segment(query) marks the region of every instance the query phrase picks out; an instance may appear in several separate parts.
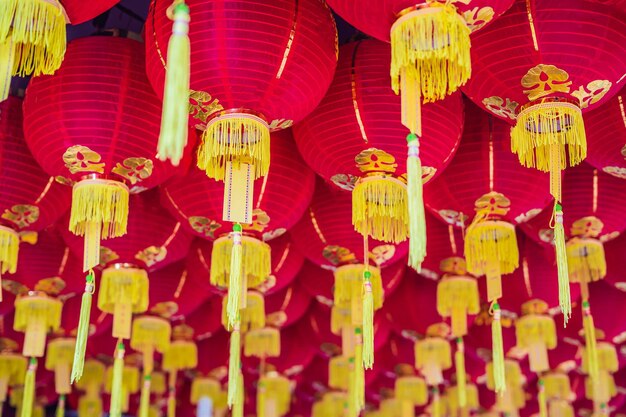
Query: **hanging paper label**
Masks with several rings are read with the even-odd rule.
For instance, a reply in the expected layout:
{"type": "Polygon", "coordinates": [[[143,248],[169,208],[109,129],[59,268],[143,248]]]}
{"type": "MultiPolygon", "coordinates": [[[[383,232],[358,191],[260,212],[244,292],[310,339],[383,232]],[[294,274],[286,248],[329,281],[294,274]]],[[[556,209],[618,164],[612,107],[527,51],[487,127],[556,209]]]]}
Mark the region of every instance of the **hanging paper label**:
{"type": "Polygon", "coordinates": [[[0,403],[2,403],[6,402],[8,389],[8,375],[4,375],[0,377],[0,403]]]}
{"type": "Polygon", "coordinates": [[[355,339],[354,330],[348,326],[344,326],[342,329],[342,355],[347,358],[354,356],[355,344],[356,344],[355,339]]]}
{"type": "Polygon", "coordinates": [[[71,394],[70,373],[70,368],[69,364],[65,363],[56,366],[55,371],[55,389],[57,394],[71,394]]]}
{"type": "Polygon", "coordinates": [[[112,334],[114,338],[129,339],[131,335],[132,313],[132,306],[127,303],[116,303],[115,302],[112,334]]]}
{"type": "Polygon", "coordinates": [[[98,222],[87,222],[85,231],[84,240],[83,269],[83,273],[98,266],[100,262],[100,251],[101,229],[101,224],[98,222]]]}
{"type": "Polygon", "coordinates": [[[540,342],[531,344],[528,348],[529,364],[532,372],[538,373],[546,371],[550,369],[549,365],[548,354],[546,346],[540,342]]]}
{"type": "Polygon", "coordinates": [[[265,417],[278,417],[277,407],[276,400],[275,398],[266,398],[265,403],[265,417]]]}
{"type": "Polygon", "coordinates": [[[232,164],[231,162],[227,162],[226,166],[224,195],[223,204],[223,220],[235,223],[252,224],[252,205],[254,193],[254,166],[246,163],[232,164]]]}
{"type": "Polygon", "coordinates": [[[363,324],[363,306],[362,302],[361,297],[352,297],[351,302],[351,312],[352,324],[356,327],[361,327],[363,324]]]}
{"type": "Polygon", "coordinates": [[[425,378],[428,385],[438,385],[443,383],[443,377],[442,370],[438,364],[428,361],[421,370],[421,371],[425,378]]]}
{"type": "Polygon", "coordinates": [[[495,264],[495,265],[487,265],[486,277],[488,300],[490,302],[498,299],[502,297],[502,289],[501,276],[499,268],[499,265],[495,264]]]}
{"type": "Polygon", "coordinates": [[[29,320],[27,326],[25,334],[23,352],[23,356],[30,357],[44,357],[46,338],[46,324],[44,320],[39,320],[35,319],[33,320],[29,320]]]}

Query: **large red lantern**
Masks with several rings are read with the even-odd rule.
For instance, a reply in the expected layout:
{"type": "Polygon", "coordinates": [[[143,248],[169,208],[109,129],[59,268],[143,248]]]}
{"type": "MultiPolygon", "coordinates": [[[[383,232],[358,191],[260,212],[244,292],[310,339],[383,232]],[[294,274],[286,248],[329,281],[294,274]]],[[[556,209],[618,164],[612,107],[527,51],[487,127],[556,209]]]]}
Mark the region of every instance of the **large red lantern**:
{"type": "Polygon", "coordinates": [[[618,94],[605,104],[599,108],[589,112],[585,117],[585,125],[589,147],[586,161],[598,169],[619,178],[626,179],[626,145],[625,141],[626,135],[626,91],[623,87],[618,94]]]}
{"type": "Polygon", "coordinates": [[[76,40],[70,43],[64,65],[55,75],[37,78],[30,84],[24,106],[27,142],[37,160],[47,173],[66,183],[74,183],[70,230],[80,236],[85,235],[84,269],[88,270],[98,264],[100,238],[118,237],[126,233],[129,192],[138,192],[159,184],[174,173],[170,165],[153,159],[158,129],[159,107],[145,76],[142,45],[131,39],[104,37],[89,37],[76,40]]]}
{"type": "MultiPolygon", "coordinates": [[[[359,233],[383,241],[396,244],[406,240],[409,234],[413,235],[410,264],[416,267],[424,258],[417,244],[425,227],[419,223],[419,196],[410,192],[411,176],[407,166],[405,138],[407,131],[400,122],[400,99],[394,95],[387,83],[387,71],[386,58],[389,54],[389,46],[373,39],[344,45],[340,50],[340,60],[334,80],[325,98],[315,111],[294,129],[299,149],[304,158],[324,179],[353,193],[352,222],[359,233]]],[[[456,150],[462,129],[462,99],[457,93],[443,102],[426,106],[423,111],[424,127],[420,157],[422,165],[422,175],[427,180],[442,172],[456,150]]]]}
{"type": "Polygon", "coordinates": [[[18,266],[18,255],[20,242],[27,242],[33,245],[37,240],[36,231],[42,230],[58,219],[69,206],[69,191],[55,182],[53,178],[42,171],[26,146],[22,129],[22,102],[20,98],[12,96],[0,104],[0,175],[3,181],[0,191],[0,274],[15,273],[18,266]]]}
{"type": "MultiPolygon", "coordinates": [[[[186,1],[191,19],[188,25],[190,47],[193,52],[190,57],[190,114],[195,125],[205,131],[197,155],[198,166],[211,178],[225,182],[225,200],[223,220],[247,224],[252,223],[252,206],[247,203],[244,190],[252,191],[255,179],[268,175],[270,161],[270,131],[285,128],[300,120],[318,104],[330,83],[336,63],[337,33],[330,11],[320,0],[283,0],[272,3],[255,0],[229,1],[216,8],[213,2],[205,0],[186,1]]],[[[171,2],[166,0],[153,0],[146,27],[147,71],[155,90],[160,94],[165,83],[167,54],[166,48],[172,29],[172,23],[166,15],[171,2]]]]}

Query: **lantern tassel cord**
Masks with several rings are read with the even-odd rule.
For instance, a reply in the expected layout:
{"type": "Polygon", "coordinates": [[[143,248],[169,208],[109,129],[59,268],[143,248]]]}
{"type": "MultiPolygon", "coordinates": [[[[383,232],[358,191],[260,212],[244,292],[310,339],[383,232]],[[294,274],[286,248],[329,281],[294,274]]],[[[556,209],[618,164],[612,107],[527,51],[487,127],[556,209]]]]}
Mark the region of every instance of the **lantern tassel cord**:
{"type": "Polygon", "coordinates": [[[553,215],[554,239],[556,254],[558,274],[559,300],[560,307],[563,314],[564,322],[564,327],[566,327],[568,321],[571,316],[571,302],[569,282],[568,262],[567,259],[564,228],[563,223],[563,213],[561,204],[555,202],[553,215]]]}
{"type": "Polygon", "coordinates": [[[174,166],[178,166],[183,155],[184,149],[187,144],[188,138],[189,96],[190,70],[190,41],[188,36],[190,19],[189,8],[183,1],[177,0],[173,6],[173,21],[172,34],[169,41],[167,56],[167,66],[160,134],[158,145],[158,158],[163,161],[169,159],[174,166]]]}
{"type": "Polygon", "coordinates": [[[458,336],[457,341],[457,348],[455,354],[455,367],[457,384],[458,400],[459,405],[461,408],[465,408],[467,404],[466,377],[466,373],[464,351],[464,343],[462,338],[458,336]]]}
{"type": "Polygon", "coordinates": [[[407,186],[409,217],[409,266],[419,272],[421,269],[421,265],[426,255],[426,225],[423,195],[422,169],[419,151],[419,140],[416,134],[412,133],[407,136],[408,155],[407,160],[407,186]]]}
{"type": "Polygon", "coordinates": [[[504,354],[502,334],[501,315],[501,310],[499,304],[494,299],[490,309],[493,316],[492,321],[492,356],[494,379],[495,390],[498,395],[502,395],[506,390],[505,366],[504,359],[504,354]]]}
{"type": "Polygon", "coordinates": [[[597,346],[594,321],[591,313],[589,301],[584,300],[582,304],[583,324],[583,328],[585,340],[585,352],[587,365],[587,369],[592,381],[597,381],[599,370],[597,346]]]}
{"type": "Polygon", "coordinates": [[[147,374],[144,375],[144,379],[140,396],[139,417],[149,417],[150,402],[151,380],[151,375],[147,374]]]}
{"type": "Polygon", "coordinates": [[[548,411],[546,394],[545,389],[545,384],[543,380],[544,379],[540,379],[538,383],[539,387],[538,397],[539,409],[539,416],[542,417],[548,417],[548,411]]]}
{"type": "Polygon", "coordinates": [[[242,258],[243,254],[242,243],[242,226],[236,222],[233,226],[232,238],[233,242],[231,253],[231,260],[228,292],[227,299],[227,314],[229,326],[233,326],[239,315],[243,277],[242,276],[242,258]]]}
{"type": "Polygon", "coordinates": [[[374,310],[373,293],[371,279],[371,272],[367,269],[363,274],[364,278],[363,283],[363,341],[362,354],[363,358],[362,362],[354,365],[357,366],[362,366],[366,369],[372,369],[374,362],[374,331],[373,327],[374,315],[374,310]]]}
{"type": "Polygon", "coordinates": [[[236,390],[236,397],[234,403],[232,415],[234,417],[244,417],[244,385],[243,376],[240,369],[235,378],[235,384],[237,385],[236,390]]]}
{"type": "Polygon", "coordinates": [[[64,417],[65,415],[66,401],[65,394],[60,394],[57,406],[55,413],[55,417],[64,417]]]}
{"type": "Polygon", "coordinates": [[[110,417],[121,417],[122,413],[123,380],[125,347],[123,342],[119,339],[117,346],[113,368],[111,395],[110,406],[110,417]]]}
{"type": "Polygon", "coordinates": [[[84,363],[87,340],[89,335],[90,315],[92,303],[92,298],[95,291],[95,275],[93,270],[90,270],[86,277],[85,289],[82,297],[78,328],[76,338],[76,344],[72,366],[71,377],[71,383],[80,380],[83,374],[84,363]]]}
{"type": "Polygon", "coordinates": [[[228,384],[228,396],[227,400],[229,408],[232,408],[235,404],[237,400],[239,385],[238,380],[241,369],[240,357],[241,345],[241,338],[239,321],[236,321],[231,334],[230,341],[229,367],[228,384]]]}
{"type": "Polygon", "coordinates": [[[354,384],[355,401],[357,413],[363,409],[365,403],[364,392],[365,386],[364,379],[363,356],[363,344],[362,329],[356,327],[355,334],[356,338],[354,368],[354,384]]]}
{"type": "Polygon", "coordinates": [[[37,359],[33,357],[30,359],[25,378],[24,383],[22,403],[21,410],[21,417],[31,417],[32,413],[34,399],[35,389],[35,380],[37,368],[37,359]]]}

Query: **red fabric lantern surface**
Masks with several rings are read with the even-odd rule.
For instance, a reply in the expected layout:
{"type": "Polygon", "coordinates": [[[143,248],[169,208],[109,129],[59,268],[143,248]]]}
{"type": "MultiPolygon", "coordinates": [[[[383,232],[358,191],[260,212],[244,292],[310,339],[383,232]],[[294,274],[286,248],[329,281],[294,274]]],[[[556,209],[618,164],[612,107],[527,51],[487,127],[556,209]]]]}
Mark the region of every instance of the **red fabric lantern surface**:
{"type": "MultiPolygon", "coordinates": [[[[275,279],[274,285],[264,290],[267,295],[277,293],[291,284],[300,270],[304,262],[304,256],[297,250],[292,242],[290,235],[287,233],[268,242],[270,246],[272,255],[272,275],[275,279]]],[[[212,244],[202,239],[196,239],[190,249],[187,259],[187,269],[189,274],[194,276],[194,278],[198,283],[198,289],[207,290],[219,294],[223,294],[225,290],[211,285],[209,281],[210,268],[212,244]]]]}
{"type": "MultiPolygon", "coordinates": [[[[352,213],[352,201],[350,195],[333,189],[322,181],[318,179],[316,184],[315,193],[309,209],[294,228],[292,234],[294,245],[312,262],[321,266],[337,266],[350,259],[363,261],[363,237],[355,231],[351,223],[352,213]]],[[[402,243],[396,246],[383,243],[370,238],[369,243],[370,256],[372,264],[389,265],[404,259],[408,251],[408,243],[402,243]]]]}
{"type": "MultiPolygon", "coordinates": [[[[396,20],[400,12],[417,4],[414,0],[387,0],[383,1],[371,0],[355,3],[350,0],[330,0],[329,4],[339,15],[358,29],[374,37],[384,41],[389,41],[391,27],[396,20]]],[[[469,27],[473,30],[479,29],[493,19],[500,15],[510,7],[512,0],[476,0],[469,2],[462,0],[452,0],[451,3],[458,8],[458,12],[462,15],[469,27]]]]}
{"type": "Polygon", "coordinates": [[[108,10],[118,3],[120,0],[100,0],[87,2],[83,0],[62,0],[61,2],[69,18],[70,23],[73,25],[77,25],[85,22],[95,17],[108,10]]]}
{"type": "Polygon", "coordinates": [[[196,341],[199,353],[198,358],[198,365],[197,370],[202,373],[206,374],[219,368],[224,367],[224,375],[227,375],[228,358],[229,348],[228,350],[230,335],[226,330],[218,330],[215,334],[210,337],[200,339],[196,341]]]}
{"type": "Polygon", "coordinates": [[[598,106],[620,91],[618,81],[626,70],[626,20],[623,11],[589,0],[536,0],[529,2],[522,0],[515,0],[513,6],[501,17],[485,29],[474,35],[472,43],[473,76],[462,89],[475,103],[512,124],[522,105],[547,95],[573,100],[585,111],[598,106]],[[520,83],[526,73],[530,74],[525,87],[520,83]],[[530,7],[533,24],[529,24],[528,3],[530,7]],[[528,72],[535,67],[533,74],[528,72]]]}
{"type": "Polygon", "coordinates": [[[626,89],[622,88],[620,92],[603,106],[588,113],[585,119],[585,124],[589,149],[586,161],[596,168],[619,178],[626,179],[626,89]]]}
{"type": "Polygon", "coordinates": [[[40,168],[30,152],[24,140],[22,108],[22,99],[11,95],[7,100],[0,103],[0,175],[2,179],[2,186],[0,190],[0,224],[10,227],[15,230],[41,230],[53,223],[69,208],[71,191],[58,184],[40,168]]]}
{"type": "Polygon", "coordinates": [[[212,295],[208,292],[198,291],[197,278],[187,272],[184,262],[177,262],[159,269],[150,273],[150,279],[149,298],[150,302],[149,311],[154,314],[169,318],[173,316],[179,317],[180,316],[185,317],[191,314],[201,307],[206,300],[212,295]]]}
{"type": "MultiPolygon", "coordinates": [[[[128,232],[125,236],[103,242],[101,253],[101,265],[108,266],[118,263],[126,263],[133,264],[152,272],[184,258],[188,252],[191,243],[192,237],[183,230],[181,226],[159,203],[159,196],[157,190],[152,190],[138,195],[131,195],[128,225],[128,232]]],[[[82,240],[65,229],[61,232],[66,242],[76,256],[82,256],[82,240]]]]}
{"type": "MultiPolygon", "coordinates": [[[[260,0],[230,1],[217,4],[208,0],[191,0],[186,2],[190,9],[191,20],[189,30],[191,46],[191,90],[208,95],[201,98],[191,96],[193,123],[203,125],[212,114],[223,110],[244,108],[262,115],[272,128],[284,128],[300,120],[318,104],[331,81],[336,64],[336,29],[330,11],[322,2],[315,0],[283,0],[268,2],[260,0]]],[[[172,32],[172,21],[166,17],[166,10],[172,3],[167,0],[153,0],[146,25],[147,74],[159,96],[163,91],[168,40],[172,32]]]]}
{"type": "MultiPolygon", "coordinates": [[[[334,79],[324,100],[305,120],[294,127],[294,133],[300,152],[307,163],[326,180],[345,190],[352,190],[355,180],[367,170],[378,171],[390,169],[391,175],[399,177],[405,174],[407,153],[406,137],[409,132],[401,123],[400,97],[394,94],[389,83],[389,64],[390,46],[374,40],[365,40],[341,46],[338,68],[334,79]],[[355,157],[372,147],[388,154],[378,153],[355,161],[355,157]]],[[[420,140],[420,154],[425,178],[429,179],[441,173],[456,150],[463,125],[462,114],[463,104],[459,93],[440,102],[423,107],[423,136],[420,140]]]]}
{"type": "MultiPolygon", "coordinates": [[[[440,267],[441,261],[447,258],[457,256],[463,257],[463,238],[462,231],[451,224],[444,224],[434,215],[428,212],[426,214],[427,236],[427,255],[423,263],[419,274],[424,277],[435,280],[439,279],[442,275],[440,267]]],[[[453,222],[451,214],[447,213],[440,213],[441,216],[446,218],[447,221],[453,222]]]]}
{"type": "Polygon", "coordinates": [[[622,235],[604,244],[605,253],[607,265],[607,275],[605,279],[606,281],[611,283],[620,290],[626,291],[626,275],[623,270],[624,253],[626,253],[626,235],[622,235]]]}
{"type": "Polygon", "coordinates": [[[265,296],[265,308],[266,316],[273,322],[277,324],[282,328],[287,327],[299,321],[306,313],[311,303],[312,298],[302,285],[298,282],[294,282],[293,284],[274,294],[265,296]]]}
{"type": "Polygon", "coordinates": [[[510,150],[510,126],[490,115],[468,101],[465,106],[466,114],[464,129],[459,149],[443,175],[433,181],[432,186],[425,188],[425,202],[431,211],[449,223],[461,225],[461,216],[471,219],[475,213],[475,201],[491,190],[500,193],[510,200],[510,210],[504,219],[512,223],[520,223],[537,214],[552,202],[549,192],[549,176],[539,171],[521,166],[516,157],[510,150]]]}
{"type": "Polygon", "coordinates": [[[158,99],[151,89],[145,75],[143,44],[131,39],[95,36],[78,39],[69,43],[62,67],[52,76],[35,77],[29,85],[24,105],[25,122],[24,127],[27,142],[35,158],[48,174],[56,177],[60,181],[70,183],[90,174],[103,175],[127,183],[133,193],[159,184],[176,172],[169,163],[163,163],[154,157],[159,132],[160,108],[158,99]]]}
{"type": "Polygon", "coordinates": [[[194,329],[196,339],[203,340],[211,337],[223,328],[222,321],[222,310],[223,306],[222,297],[218,295],[211,295],[194,311],[190,314],[186,316],[184,320],[186,325],[188,325],[194,329]]]}
{"type": "MultiPolygon", "coordinates": [[[[314,181],[314,174],[299,157],[289,131],[285,131],[272,134],[271,144],[272,162],[270,173],[263,179],[259,180],[254,188],[253,209],[253,222],[252,226],[244,225],[244,232],[252,234],[267,241],[279,236],[294,225],[304,213],[313,193],[314,181]]],[[[223,184],[207,178],[204,172],[198,169],[192,169],[187,176],[173,179],[162,187],[162,203],[184,226],[188,230],[198,236],[212,240],[231,231],[230,224],[222,224],[223,194],[223,184]]]]}
{"type": "MultiPolygon", "coordinates": [[[[570,235],[572,224],[583,217],[593,216],[599,219],[604,225],[599,236],[600,240],[607,241],[613,239],[626,230],[626,220],[623,215],[623,203],[626,199],[626,188],[623,180],[602,172],[585,163],[576,167],[568,169],[563,178],[563,206],[565,211],[564,224],[566,235],[570,235]]],[[[551,215],[551,210],[547,209],[535,218],[522,225],[522,229],[529,236],[539,242],[550,244],[552,240],[552,230],[548,226],[551,215]]]]}

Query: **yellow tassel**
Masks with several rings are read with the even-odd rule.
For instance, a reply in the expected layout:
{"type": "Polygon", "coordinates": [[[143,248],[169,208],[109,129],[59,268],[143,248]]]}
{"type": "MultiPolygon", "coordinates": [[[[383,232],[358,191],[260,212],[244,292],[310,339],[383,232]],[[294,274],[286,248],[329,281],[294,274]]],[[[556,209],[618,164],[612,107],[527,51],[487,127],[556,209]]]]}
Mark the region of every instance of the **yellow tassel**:
{"type": "Polygon", "coordinates": [[[566,243],[567,257],[567,263],[571,282],[586,283],[593,282],[602,279],[606,276],[607,270],[604,248],[601,240],[585,237],[573,237],[566,243]]]}
{"type": "Polygon", "coordinates": [[[123,343],[118,343],[114,361],[111,388],[110,413],[110,417],[121,417],[122,413],[123,393],[124,361],[125,348],[123,343]]]}
{"type": "Polygon", "coordinates": [[[45,365],[46,369],[55,373],[55,392],[62,395],[71,393],[70,374],[76,343],[74,339],[66,338],[57,338],[48,343],[45,365]]]}
{"type": "Polygon", "coordinates": [[[356,327],[355,332],[356,337],[355,354],[354,370],[356,400],[357,410],[363,410],[365,403],[365,386],[363,362],[363,349],[362,330],[356,327]]]}
{"type": "Polygon", "coordinates": [[[98,295],[98,308],[102,311],[114,315],[113,328],[113,337],[125,339],[129,339],[131,335],[133,313],[142,313],[146,311],[149,303],[149,282],[147,272],[143,269],[138,268],[113,266],[105,269],[102,273],[100,287],[98,295]]]}
{"type": "Polygon", "coordinates": [[[35,390],[35,380],[37,368],[37,358],[31,358],[28,367],[24,381],[23,396],[21,407],[21,417],[31,417],[33,406],[35,390]]]}
{"type": "Polygon", "coordinates": [[[175,388],[170,388],[170,393],[168,397],[167,406],[167,416],[170,417],[175,417],[176,413],[176,397],[175,388]]]}
{"type": "Polygon", "coordinates": [[[24,380],[27,369],[28,362],[27,359],[20,355],[12,353],[6,352],[1,354],[0,355],[0,408],[2,408],[2,404],[6,402],[9,387],[21,386],[24,385],[24,380]]]}
{"type": "Polygon", "coordinates": [[[103,408],[102,401],[99,395],[85,395],[80,397],[78,405],[78,417],[94,417],[102,416],[103,408]]]}
{"type": "Polygon", "coordinates": [[[66,398],[64,394],[59,396],[58,402],[55,414],[55,417],[64,417],[65,415],[66,398]]]}
{"type": "Polygon", "coordinates": [[[105,373],[105,367],[100,361],[93,359],[85,361],[83,375],[81,379],[76,381],[76,386],[78,389],[86,392],[87,396],[97,396],[99,393],[104,383],[105,373]]]}
{"type": "Polygon", "coordinates": [[[395,383],[395,397],[400,400],[409,403],[413,406],[420,406],[425,405],[428,401],[428,392],[426,383],[424,379],[414,376],[405,376],[397,379],[395,383]]]}
{"type": "Polygon", "coordinates": [[[0,43],[0,103],[8,98],[10,91],[12,74],[14,65],[15,52],[14,48],[14,44],[10,36],[4,42],[0,43]]]}
{"type": "Polygon", "coordinates": [[[571,316],[571,301],[569,284],[568,259],[566,252],[565,236],[563,224],[563,214],[561,205],[557,202],[554,208],[554,241],[556,254],[558,275],[559,295],[559,302],[564,321],[564,327],[566,326],[568,321],[571,316]]]}
{"type": "Polygon", "coordinates": [[[425,377],[426,381],[429,385],[438,385],[444,383],[442,372],[444,370],[450,369],[452,365],[451,350],[449,342],[441,337],[427,337],[416,342],[414,346],[415,360],[415,366],[421,373],[425,377]]]}
{"type": "Polygon", "coordinates": [[[209,121],[197,152],[197,166],[206,172],[207,176],[220,181],[225,179],[226,162],[246,162],[254,166],[254,179],[267,175],[270,163],[270,134],[269,125],[261,118],[252,114],[238,113],[226,113],[209,121]]]}
{"type": "Polygon", "coordinates": [[[440,393],[438,387],[433,387],[432,389],[433,395],[432,393],[431,410],[431,416],[434,417],[441,417],[442,415],[442,409],[441,411],[442,406],[441,402],[440,393]]]}
{"type": "Polygon", "coordinates": [[[222,394],[222,389],[220,383],[214,379],[210,378],[197,377],[192,381],[190,400],[193,405],[198,404],[198,403],[202,397],[207,397],[212,400],[213,404],[217,403],[219,398],[222,394]]]}
{"type": "Polygon", "coordinates": [[[60,67],[65,53],[66,45],[66,24],[65,13],[60,3],[56,1],[28,0],[7,0],[2,2],[0,9],[0,44],[7,42],[14,42],[15,58],[12,74],[21,76],[46,74],[51,75],[60,67]]]}
{"type": "Polygon", "coordinates": [[[599,370],[598,365],[598,360],[597,343],[595,333],[595,329],[593,317],[591,313],[589,301],[583,301],[582,305],[583,315],[583,325],[585,340],[585,354],[583,360],[586,366],[584,367],[593,380],[597,378],[599,370]]]}
{"type": "Polygon", "coordinates": [[[144,374],[150,375],[153,371],[153,365],[154,361],[153,356],[155,350],[160,353],[166,352],[170,348],[171,327],[169,321],[158,317],[148,316],[144,316],[135,318],[132,325],[132,334],[130,342],[131,348],[142,353],[143,357],[144,374]]]}
{"type": "Polygon", "coordinates": [[[426,226],[423,196],[422,168],[419,153],[419,141],[416,134],[412,133],[407,136],[408,149],[407,168],[407,191],[408,197],[410,250],[409,248],[409,265],[417,271],[421,271],[421,265],[426,255],[426,226]]]}
{"type": "MultiPolygon", "coordinates": [[[[256,291],[248,291],[246,297],[247,300],[245,308],[239,310],[239,318],[238,322],[241,333],[246,333],[252,330],[256,330],[265,327],[265,307],[264,296],[260,293],[256,291]]],[[[226,296],[223,300],[222,309],[222,323],[225,329],[229,331],[234,327],[228,323],[227,310],[227,300],[226,296]]]]}
{"type": "Polygon", "coordinates": [[[0,274],[11,273],[11,274],[15,273],[17,269],[19,248],[20,238],[17,232],[10,228],[0,225],[0,274]]]}
{"type": "Polygon", "coordinates": [[[123,184],[116,181],[101,179],[86,179],[74,184],[73,191],[69,230],[76,235],[85,237],[85,245],[83,271],[87,271],[99,265],[100,239],[105,239],[123,236],[127,231],[127,224],[129,201],[129,189],[123,184]]]}
{"type": "Polygon", "coordinates": [[[233,406],[238,396],[238,390],[239,386],[237,378],[240,373],[241,363],[240,358],[241,346],[240,348],[241,338],[240,331],[238,322],[235,322],[231,335],[230,340],[229,369],[228,398],[228,404],[229,408],[233,406]]]}
{"type": "Polygon", "coordinates": [[[459,276],[454,275],[445,277],[437,284],[437,310],[442,317],[451,317],[451,334],[455,337],[461,337],[467,334],[467,314],[478,314],[480,311],[480,306],[478,286],[476,279],[468,276],[459,276]]]}
{"type": "Polygon", "coordinates": [[[233,224],[232,241],[232,246],[230,260],[231,261],[229,279],[227,305],[227,314],[229,326],[232,326],[237,318],[239,317],[240,303],[243,279],[242,274],[242,228],[240,224],[233,224]]]}
{"type": "Polygon", "coordinates": [[[457,340],[457,349],[455,353],[455,366],[457,383],[458,403],[461,408],[465,407],[467,404],[466,379],[466,374],[464,352],[464,346],[463,339],[459,337],[457,340]]]}
{"type": "Polygon", "coordinates": [[[374,362],[374,311],[373,292],[371,278],[371,271],[365,270],[363,276],[363,313],[363,359],[362,364],[365,369],[372,369],[374,362]]]}
{"type": "Polygon", "coordinates": [[[549,369],[548,353],[546,349],[554,349],[557,344],[557,339],[555,322],[549,315],[537,314],[532,313],[518,318],[515,323],[516,331],[517,346],[527,351],[528,355],[530,368],[532,372],[540,373],[549,369]]]}
{"type": "Polygon", "coordinates": [[[330,388],[347,391],[349,386],[350,370],[350,362],[346,357],[342,356],[337,356],[329,359],[329,379],[328,384],[330,388]]]}
{"type": "Polygon", "coordinates": [[[280,333],[279,329],[266,327],[267,328],[255,329],[250,331],[245,334],[244,349],[244,355],[247,357],[253,356],[259,358],[268,358],[279,357],[281,352],[280,333]]]}
{"type": "Polygon", "coordinates": [[[232,417],[244,417],[244,402],[245,398],[243,374],[239,371],[236,377],[235,382],[237,386],[236,391],[236,395],[235,399],[232,413],[232,417]]]}
{"type": "MultiPolygon", "coordinates": [[[[556,177],[556,171],[560,171],[566,168],[568,161],[570,166],[576,166],[585,159],[587,152],[587,147],[583,117],[580,108],[574,104],[562,101],[548,101],[529,106],[521,111],[517,118],[517,123],[511,131],[511,151],[518,155],[520,162],[523,166],[536,168],[541,171],[546,172],[551,171],[553,176],[556,177]],[[553,146],[557,147],[557,157],[551,157],[555,153],[553,146]]],[[[558,190],[552,187],[553,194],[558,190]]]]}
{"type": "Polygon", "coordinates": [[[397,178],[383,175],[375,175],[361,178],[357,182],[352,192],[352,223],[356,231],[365,236],[370,236],[383,242],[399,243],[405,241],[408,236],[409,228],[409,211],[407,189],[405,184],[397,178]]]}
{"type": "Polygon", "coordinates": [[[540,379],[538,383],[539,387],[538,388],[538,393],[539,413],[540,417],[548,417],[547,411],[547,401],[544,383],[543,379],[540,379]]]}
{"type": "Polygon", "coordinates": [[[188,136],[190,61],[190,41],[188,36],[190,19],[189,8],[183,1],[174,6],[172,34],[169,41],[167,56],[167,66],[160,134],[158,146],[158,157],[161,161],[170,160],[174,166],[178,166],[182,158],[184,149],[187,144],[188,136]]]}
{"type": "MultiPolygon", "coordinates": [[[[345,309],[355,305],[354,300],[359,302],[355,304],[362,304],[363,294],[363,279],[366,268],[365,264],[349,264],[337,268],[334,273],[335,282],[335,286],[333,294],[335,305],[345,309]]],[[[370,273],[370,280],[372,287],[373,309],[377,310],[381,308],[383,304],[384,294],[380,269],[376,267],[368,266],[367,269],[370,273]]],[[[359,322],[363,317],[358,317],[359,322]]],[[[358,318],[352,317],[352,321],[358,318]]]]}
{"type": "MultiPolygon", "coordinates": [[[[241,240],[242,252],[242,263],[241,272],[242,278],[245,277],[248,288],[255,288],[264,282],[271,273],[271,251],[269,245],[257,239],[247,236],[243,236],[241,240]]],[[[225,288],[229,287],[230,282],[231,262],[232,252],[234,244],[233,239],[226,237],[221,237],[214,242],[212,251],[211,260],[210,280],[211,284],[220,287],[225,288]]]]}
{"type": "Polygon", "coordinates": [[[505,369],[504,354],[502,334],[501,317],[501,310],[498,303],[494,301],[492,308],[493,312],[492,329],[492,352],[493,374],[495,392],[500,395],[506,391],[506,382],[505,369]]]}
{"type": "Polygon", "coordinates": [[[90,316],[92,303],[92,298],[95,291],[95,275],[92,269],[90,270],[86,278],[85,289],[82,297],[79,318],[79,322],[76,337],[76,347],[73,360],[71,374],[71,383],[80,380],[83,374],[84,363],[87,339],[89,335],[90,316]]]}
{"type": "Polygon", "coordinates": [[[164,352],[162,364],[163,370],[169,372],[180,370],[192,369],[196,367],[198,362],[198,353],[197,346],[192,340],[174,340],[170,345],[168,349],[164,352]]]}
{"type": "Polygon", "coordinates": [[[355,358],[350,358],[351,368],[351,373],[349,382],[348,393],[348,417],[354,417],[358,416],[359,412],[359,403],[357,386],[356,377],[356,362],[355,358]]]}
{"type": "Polygon", "coordinates": [[[49,331],[53,331],[59,329],[61,322],[62,303],[58,300],[44,295],[27,295],[16,298],[15,305],[14,330],[25,333],[23,348],[22,352],[25,357],[43,357],[45,351],[46,335],[49,331]]]}
{"type": "Polygon", "coordinates": [[[143,381],[140,399],[139,413],[139,417],[149,417],[150,401],[151,377],[149,374],[146,374],[143,381]]]}

